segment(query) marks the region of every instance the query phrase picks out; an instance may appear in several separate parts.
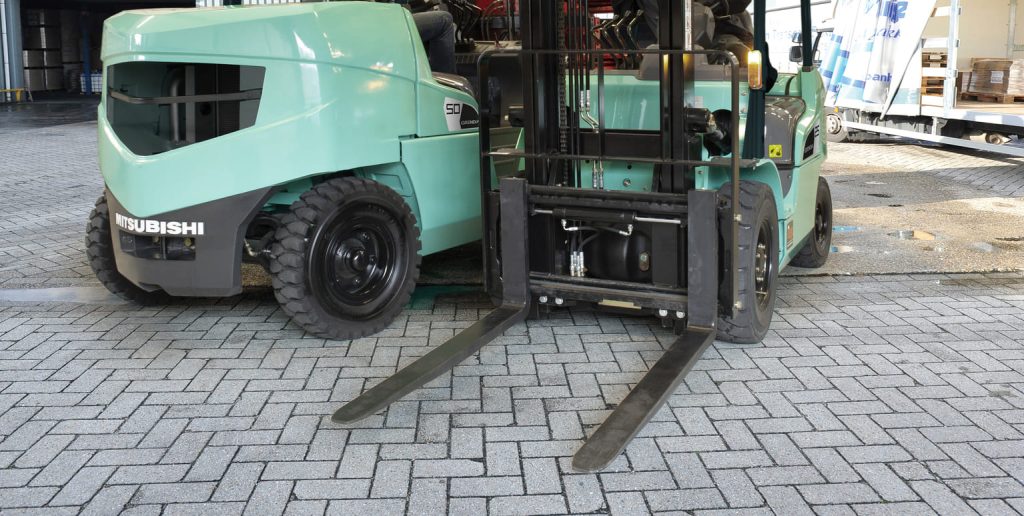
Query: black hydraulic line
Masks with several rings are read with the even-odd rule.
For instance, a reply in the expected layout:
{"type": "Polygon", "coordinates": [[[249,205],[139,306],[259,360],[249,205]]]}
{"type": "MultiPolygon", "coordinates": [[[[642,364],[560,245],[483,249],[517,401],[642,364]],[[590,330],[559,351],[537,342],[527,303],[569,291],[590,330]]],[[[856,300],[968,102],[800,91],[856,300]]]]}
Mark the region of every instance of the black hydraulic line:
{"type": "Polygon", "coordinates": [[[492,208],[489,200],[489,196],[495,186],[491,180],[491,171],[493,167],[493,160],[491,156],[490,130],[493,108],[490,92],[490,69],[491,65],[490,56],[485,53],[478,58],[477,66],[479,77],[480,98],[479,107],[480,124],[478,130],[479,137],[480,163],[479,171],[480,177],[480,192],[482,235],[481,241],[484,269],[483,280],[485,292],[491,292],[493,287],[491,270],[492,254],[489,244],[491,240],[492,230],[490,226],[492,208]]]}
{"type": "MultiPolygon", "coordinates": [[[[565,121],[568,134],[568,148],[572,152],[578,151],[579,142],[577,133],[579,113],[579,84],[578,55],[571,53],[568,57],[568,67],[566,71],[569,78],[570,84],[566,95],[569,99],[565,121]]],[[[567,4],[566,21],[566,34],[561,37],[562,41],[568,45],[567,50],[575,50],[575,33],[577,21],[578,0],[569,0],[567,4]]],[[[577,160],[568,161],[571,168],[574,186],[578,188],[582,186],[581,166],[577,160]]]]}
{"type": "MultiPolygon", "coordinates": [[[[616,61],[616,68],[623,69],[628,65],[627,58],[626,45],[621,36],[621,32],[620,27],[633,15],[633,11],[626,11],[622,16],[612,23],[609,27],[608,33],[612,42],[616,49],[621,50],[621,64],[618,57],[616,61]]],[[[618,52],[616,56],[620,55],[618,52]]]]}
{"type": "Polygon", "coordinates": [[[603,56],[598,55],[597,69],[598,81],[597,87],[598,117],[598,155],[604,155],[606,150],[605,112],[605,86],[604,63],[603,56]]]}
{"type": "Polygon", "coordinates": [[[631,47],[627,38],[628,28],[638,16],[638,11],[636,12],[631,12],[626,15],[614,26],[616,36],[621,44],[623,57],[623,68],[628,69],[632,67],[631,51],[631,47]]]}
{"type": "MultiPolygon", "coordinates": [[[[637,12],[635,17],[631,20],[626,29],[626,36],[632,50],[639,50],[639,44],[634,35],[636,31],[636,25],[643,19],[645,11],[640,8],[637,12]]],[[[632,68],[639,68],[641,59],[640,54],[634,53],[629,53],[632,68]]]]}
{"type": "Polygon", "coordinates": [[[635,386],[598,429],[591,436],[574,456],[572,463],[573,469],[582,472],[597,472],[610,464],[667,400],[676,389],[705,350],[714,340],[716,332],[713,328],[688,327],[683,333],[635,386]]]}

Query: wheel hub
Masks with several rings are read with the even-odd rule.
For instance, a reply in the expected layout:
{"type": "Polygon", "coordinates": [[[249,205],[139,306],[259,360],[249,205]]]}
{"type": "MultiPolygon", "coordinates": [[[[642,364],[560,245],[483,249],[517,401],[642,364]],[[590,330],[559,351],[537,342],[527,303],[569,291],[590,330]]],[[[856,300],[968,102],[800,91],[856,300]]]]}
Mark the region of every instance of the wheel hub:
{"type": "Polygon", "coordinates": [[[763,223],[758,233],[757,243],[755,248],[754,265],[754,289],[757,302],[761,307],[766,307],[770,301],[771,287],[772,278],[775,265],[770,249],[771,245],[771,230],[763,223]]]}
{"type": "Polygon", "coordinates": [[[366,270],[369,264],[369,255],[363,248],[358,250],[347,253],[347,263],[350,268],[358,272],[362,272],[366,270]]]}
{"type": "Polygon", "coordinates": [[[824,245],[826,237],[829,233],[829,226],[830,222],[825,213],[825,207],[820,203],[816,206],[815,225],[814,229],[816,242],[820,245],[824,245]]]}
{"type": "Polygon", "coordinates": [[[340,312],[352,313],[355,307],[369,307],[397,282],[396,267],[398,238],[389,227],[390,220],[378,218],[387,212],[361,207],[354,207],[338,215],[324,229],[319,241],[322,251],[313,251],[314,258],[312,268],[316,278],[311,280],[311,286],[324,301],[340,312]],[[321,252],[324,259],[317,266],[315,256],[321,252]]]}
{"type": "Polygon", "coordinates": [[[831,134],[838,134],[842,129],[842,121],[838,115],[833,113],[826,116],[826,121],[827,131],[831,134]]]}
{"type": "Polygon", "coordinates": [[[767,264],[767,256],[766,247],[763,243],[759,243],[756,248],[755,261],[755,285],[758,295],[764,294],[765,289],[764,288],[766,282],[767,264]]]}

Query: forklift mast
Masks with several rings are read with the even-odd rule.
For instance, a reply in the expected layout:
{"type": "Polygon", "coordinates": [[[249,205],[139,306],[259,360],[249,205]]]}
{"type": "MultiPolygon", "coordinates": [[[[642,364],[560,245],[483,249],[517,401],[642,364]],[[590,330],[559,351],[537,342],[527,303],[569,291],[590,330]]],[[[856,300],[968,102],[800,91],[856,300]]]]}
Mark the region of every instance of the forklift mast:
{"type": "MultiPolygon", "coordinates": [[[[718,270],[698,264],[717,263],[717,215],[713,213],[701,217],[708,236],[693,247],[686,243],[691,227],[686,218],[690,192],[711,209],[718,205],[713,192],[695,190],[696,167],[712,165],[731,168],[732,178],[738,178],[739,156],[702,161],[701,135],[713,124],[708,110],[694,106],[694,63],[697,57],[722,54],[729,65],[732,88],[731,127],[739,127],[739,71],[736,57],[723,51],[693,50],[687,38],[690,2],[660,0],[660,49],[630,51],[658,61],[658,74],[648,84],[658,89],[658,128],[649,130],[605,128],[605,71],[600,59],[609,49],[596,49],[590,36],[592,19],[588,0],[522,0],[520,4],[523,30],[522,50],[514,52],[522,59],[524,150],[514,155],[525,159],[524,177],[531,195],[527,278],[539,298],[548,301],[534,311],[562,305],[565,300],[624,303],[630,306],[661,309],[699,326],[712,327],[718,314],[718,270]],[[595,226],[583,223],[618,224],[621,231],[638,230],[649,247],[650,280],[644,281],[616,281],[582,276],[574,269],[573,254],[583,254],[575,236],[566,240],[567,228],[595,226]],[[654,165],[651,192],[624,192],[605,187],[599,178],[605,162],[627,162],[654,165]],[[594,181],[584,185],[582,167],[590,167],[594,181]]],[[[485,287],[495,298],[512,286],[504,272],[498,214],[504,189],[492,184],[490,158],[495,155],[487,138],[489,124],[481,125],[481,173],[484,226],[485,287]]],[[[480,58],[482,98],[488,98],[489,59],[502,53],[491,53],[480,58]]],[[[721,298],[728,308],[736,295],[727,290],[721,298]]],[[[733,130],[731,148],[739,148],[739,132],[733,130]]],[[[489,106],[482,104],[482,117],[486,122],[489,106]]]]}

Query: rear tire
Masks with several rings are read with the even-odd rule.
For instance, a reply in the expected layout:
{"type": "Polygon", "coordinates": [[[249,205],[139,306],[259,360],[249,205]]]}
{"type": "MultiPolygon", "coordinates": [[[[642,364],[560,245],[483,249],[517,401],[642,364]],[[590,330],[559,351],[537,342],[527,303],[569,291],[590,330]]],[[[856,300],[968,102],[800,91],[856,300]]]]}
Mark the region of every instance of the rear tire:
{"type": "Polygon", "coordinates": [[[801,249],[793,258],[790,263],[795,266],[805,268],[821,268],[826,262],[830,252],[833,227],[832,208],[832,201],[829,187],[825,178],[819,176],[816,198],[814,224],[811,231],[801,249]]]}
{"type": "Polygon", "coordinates": [[[270,270],[275,295],[284,312],[307,331],[321,337],[346,340],[377,333],[391,323],[409,301],[418,277],[421,263],[419,233],[414,216],[403,198],[388,187],[369,180],[348,177],[328,180],[303,193],[283,218],[271,245],[270,270]]]}
{"type": "MultiPolygon", "coordinates": [[[[739,241],[738,300],[743,308],[733,311],[732,306],[723,306],[718,321],[718,339],[734,343],[756,343],[761,341],[768,331],[773,316],[779,268],[779,231],[778,216],[774,196],[770,187],[763,183],[751,181],[740,181],[740,214],[743,220],[739,225],[739,241]]],[[[724,251],[721,255],[723,261],[720,298],[728,299],[731,286],[730,275],[731,255],[728,251],[732,227],[730,215],[732,202],[732,183],[726,183],[719,191],[720,199],[724,201],[719,220],[724,251]]]]}
{"type": "Polygon", "coordinates": [[[90,214],[86,229],[85,243],[87,259],[91,268],[99,280],[109,291],[126,300],[142,305],[153,305],[167,303],[172,298],[162,290],[148,291],[140,288],[118,272],[115,257],[109,215],[109,210],[105,194],[96,201],[95,206],[90,214]]]}

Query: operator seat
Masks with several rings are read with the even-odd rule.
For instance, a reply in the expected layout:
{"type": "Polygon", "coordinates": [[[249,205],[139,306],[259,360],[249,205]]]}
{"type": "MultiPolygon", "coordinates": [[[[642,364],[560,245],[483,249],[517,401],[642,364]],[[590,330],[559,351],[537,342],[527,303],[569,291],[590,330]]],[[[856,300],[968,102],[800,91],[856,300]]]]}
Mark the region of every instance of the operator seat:
{"type": "Polygon", "coordinates": [[[441,85],[462,91],[476,99],[476,95],[472,83],[465,77],[459,75],[439,72],[432,72],[433,78],[441,85]]]}

